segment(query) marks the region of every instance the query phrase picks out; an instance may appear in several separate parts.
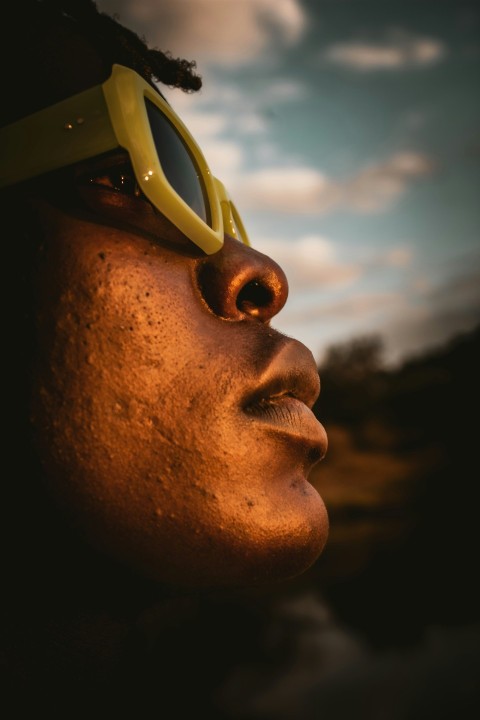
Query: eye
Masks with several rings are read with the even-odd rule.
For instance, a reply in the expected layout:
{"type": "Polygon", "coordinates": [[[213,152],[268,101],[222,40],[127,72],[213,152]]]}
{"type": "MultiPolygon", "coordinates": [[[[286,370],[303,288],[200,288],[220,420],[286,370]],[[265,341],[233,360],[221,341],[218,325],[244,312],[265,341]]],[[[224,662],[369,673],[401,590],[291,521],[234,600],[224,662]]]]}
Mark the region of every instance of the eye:
{"type": "Polygon", "coordinates": [[[92,185],[105,187],[123,194],[139,198],[143,196],[135,177],[133,170],[130,165],[127,163],[107,168],[101,168],[98,173],[88,175],[85,179],[88,184],[92,185]]]}

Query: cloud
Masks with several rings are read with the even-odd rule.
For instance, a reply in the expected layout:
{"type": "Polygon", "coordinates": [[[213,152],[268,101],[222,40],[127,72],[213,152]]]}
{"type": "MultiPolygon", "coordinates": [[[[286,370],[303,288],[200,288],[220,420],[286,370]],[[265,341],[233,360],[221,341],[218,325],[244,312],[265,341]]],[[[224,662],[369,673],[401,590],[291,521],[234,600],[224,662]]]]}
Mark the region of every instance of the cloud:
{"type": "MultiPolygon", "coordinates": [[[[319,363],[327,348],[334,343],[348,342],[351,338],[377,332],[383,336],[383,330],[388,324],[389,314],[404,306],[404,300],[401,294],[393,292],[360,292],[356,290],[345,297],[337,298],[331,294],[327,294],[314,300],[310,298],[308,305],[297,302],[292,292],[286,306],[273,321],[274,327],[288,336],[296,338],[309,347],[319,363]]],[[[391,348],[387,348],[387,354],[391,348]]]]}
{"type": "Polygon", "coordinates": [[[253,112],[249,113],[245,113],[238,118],[238,129],[240,129],[243,134],[262,134],[267,132],[268,128],[268,124],[263,116],[253,112]]]}
{"type": "Polygon", "coordinates": [[[304,166],[293,167],[267,168],[244,173],[238,179],[235,190],[235,195],[245,208],[286,213],[316,213],[326,209],[331,206],[335,199],[335,190],[332,184],[320,171],[304,166]]]}
{"type": "Polygon", "coordinates": [[[218,70],[209,68],[202,75],[204,82],[202,89],[198,93],[188,94],[162,86],[161,89],[172,102],[177,110],[181,112],[185,109],[203,107],[227,108],[231,114],[244,112],[261,111],[268,109],[273,105],[296,102],[307,97],[310,91],[304,81],[287,75],[283,76],[277,73],[275,78],[270,79],[257,85],[250,82],[246,87],[240,83],[234,83],[220,79],[218,70]]]}
{"type": "Polygon", "coordinates": [[[480,306],[480,269],[478,253],[471,253],[464,258],[464,267],[460,272],[456,268],[453,275],[449,276],[444,282],[435,284],[431,283],[427,289],[426,296],[430,305],[445,314],[462,309],[469,308],[473,309],[472,315],[476,317],[478,322],[480,306]]]}
{"type": "Polygon", "coordinates": [[[409,151],[405,151],[394,154],[384,162],[379,164],[374,164],[364,169],[345,183],[343,187],[342,205],[360,213],[377,213],[390,208],[393,202],[406,191],[408,184],[413,180],[430,175],[434,169],[434,162],[426,155],[409,151]]]}
{"type": "Polygon", "coordinates": [[[299,213],[324,214],[340,208],[363,214],[386,211],[406,190],[410,182],[429,175],[433,172],[434,164],[426,155],[409,151],[402,151],[394,154],[383,162],[371,165],[361,170],[355,175],[341,182],[330,178],[314,168],[302,166],[267,168],[251,172],[244,172],[235,182],[235,195],[245,208],[283,213],[299,213]]]}
{"type": "Polygon", "coordinates": [[[111,13],[118,13],[121,22],[144,34],[150,46],[156,45],[162,49],[170,50],[174,55],[231,66],[255,62],[257,58],[275,45],[292,45],[300,39],[307,24],[305,13],[299,0],[206,0],[131,0],[100,0],[98,4],[101,9],[111,13]]]}
{"type": "Polygon", "coordinates": [[[378,315],[379,311],[383,312],[387,309],[397,308],[399,304],[403,304],[401,295],[393,292],[361,293],[338,300],[332,300],[311,307],[307,310],[292,312],[288,321],[309,322],[320,320],[335,324],[340,321],[355,321],[356,327],[360,328],[359,321],[368,322],[372,316],[378,315]]]}
{"type": "Polygon", "coordinates": [[[307,87],[301,81],[284,78],[273,82],[268,86],[262,90],[264,100],[268,103],[275,102],[275,103],[296,101],[306,97],[308,93],[307,87]]]}
{"type": "MultiPolygon", "coordinates": [[[[288,165],[278,166],[278,159],[284,155],[275,144],[267,139],[268,123],[260,111],[265,98],[258,102],[256,111],[253,99],[242,95],[239,91],[216,83],[214,95],[192,97],[181,93],[172,95],[171,102],[199,144],[213,172],[227,184],[240,208],[265,212],[324,215],[340,209],[362,214],[371,214],[386,211],[405,193],[411,183],[432,174],[436,165],[427,155],[406,149],[395,153],[386,159],[363,168],[351,176],[341,179],[329,177],[319,169],[287,158],[288,165]],[[256,162],[264,166],[254,170],[247,169],[243,140],[246,135],[256,136],[254,148],[256,162]],[[223,95],[227,96],[229,101],[221,102],[223,95]]],[[[283,78],[272,92],[282,98],[293,97],[294,87],[283,78]]]]}
{"type": "MultiPolygon", "coordinates": [[[[280,265],[286,274],[290,285],[291,297],[297,300],[313,289],[319,292],[316,303],[323,303],[323,291],[335,289],[349,290],[358,281],[373,273],[377,275],[382,269],[393,268],[399,272],[411,266],[412,258],[412,251],[404,246],[396,246],[381,254],[376,250],[370,252],[359,259],[352,258],[351,254],[347,259],[338,257],[335,242],[320,235],[306,235],[287,240],[263,237],[255,237],[254,248],[272,258],[280,265]]],[[[334,311],[337,316],[352,313],[363,313],[369,311],[375,301],[366,301],[365,296],[355,291],[355,296],[336,301],[334,311]],[[351,307],[351,302],[356,304],[355,311],[351,307]]],[[[310,307],[306,314],[302,313],[303,321],[310,314],[310,307]]],[[[313,316],[318,317],[318,305],[313,311],[313,316]]],[[[399,297],[388,293],[388,302],[393,297],[399,297]]],[[[373,296],[378,300],[378,294],[373,296]]],[[[380,307],[385,308],[384,302],[380,307]]]]}
{"type": "Polygon", "coordinates": [[[418,36],[397,30],[389,35],[383,43],[373,43],[358,41],[351,41],[335,43],[325,49],[323,56],[327,61],[359,72],[383,71],[424,67],[440,61],[446,55],[446,46],[439,40],[432,38],[418,36]]]}
{"type": "Polygon", "coordinates": [[[362,274],[362,268],[358,265],[339,261],[335,255],[334,243],[320,235],[309,235],[288,241],[278,240],[271,238],[255,238],[255,248],[273,258],[282,268],[287,276],[291,293],[298,294],[313,288],[320,289],[336,287],[343,287],[351,284],[362,274]]]}
{"type": "Polygon", "coordinates": [[[395,247],[386,253],[386,264],[392,267],[406,267],[411,264],[412,256],[412,252],[411,248],[403,247],[395,247]]]}
{"type": "Polygon", "coordinates": [[[301,340],[315,352],[320,348],[365,333],[380,333],[385,343],[385,361],[394,364],[409,356],[415,355],[442,344],[461,332],[468,332],[477,327],[480,314],[480,274],[478,270],[478,255],[471,263],[465,262],[465,269],[453,278],[447,278],[442,282],[434,282],[433,278],[405,288],[405,292],[360,292],[356,286],[348,287],[340,299],[331,294],[320,295],[314,299],[310,295],[308,306],[299,302],[292,292],[286,307],[275,321],[278,329],[301,340]]]}
{"type": "Polygon", "coordinates": [[[442,283],[425,282],[419,287],[414,302],[405,307],[397,307],[382,328],[390,355],[390,359],[395,362],[403,357],[423,353],[426,349],[441,345],[449,339],[462,332],[468,332],[477,327],[480,314],[480,276],[477,257],[477,266],[454,278],[448,278],[442,283]]]}
{"type": "Polygon", "coordinates": [[[204,77],[204,85],[199,93],[188,94],[162,86],[161,91],[201,145],[203,144],[203,137],[223,134],[230,135],[235,134],[247,136],[266,135],[270,128],[271,118],[277,107],[287,103],[297,102],[307,94],[306,86],[300,81],[295,81],[287,77],[280,77],[257,89],[249,87],[245,90],[219,80],[215,71],[209,70],[204,77]]]}
{"type": "Polygon", "coordinates": [[[201,144],[203,153],[208,160],[208,164],[213,174],[224,182],[228,182],[228,188],[232,187],[232,176],[237,177],[240,168],[243,163],[243,150],[240,144],[233,141],[206,137],[201,144]]]}
{"type": "Polygon", "coordinates": [[[194,137],[211,137],[219,134],[227,127],[227,116],[219,112],[214,112],[216,113],[205,111],[201,112],[195,111],[188,111],[188,129],[194,137]]]}

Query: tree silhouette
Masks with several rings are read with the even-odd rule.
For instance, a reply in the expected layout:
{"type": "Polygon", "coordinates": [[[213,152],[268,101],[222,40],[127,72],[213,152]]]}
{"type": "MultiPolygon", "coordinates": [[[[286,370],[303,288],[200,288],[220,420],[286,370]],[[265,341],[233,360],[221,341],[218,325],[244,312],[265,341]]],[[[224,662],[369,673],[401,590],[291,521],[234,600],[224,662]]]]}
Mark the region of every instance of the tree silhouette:
{"type": "Polygon", "coordinates": [[[344,423],[354,427],[365,422],[378,407],[386,389],[383,355],[384,345],[380,335],[366,335],[354,338],[347,342],[330,346],[319,369],[322,383],[321,395],[314,409],[318,416],[327,422],[344,423]]]}

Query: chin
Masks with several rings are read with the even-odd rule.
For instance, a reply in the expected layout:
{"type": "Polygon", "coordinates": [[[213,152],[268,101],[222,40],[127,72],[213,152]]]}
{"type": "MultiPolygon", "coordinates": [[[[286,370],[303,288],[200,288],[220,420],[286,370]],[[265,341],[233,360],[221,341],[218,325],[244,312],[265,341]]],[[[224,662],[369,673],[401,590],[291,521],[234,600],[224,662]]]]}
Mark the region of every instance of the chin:
{"type": "Polygon", "coordinates": [[[249,556],[250,563],[244,565],[245,580],[257,585],[284,581],[297,577],[310,568],[317,560],[322,553],[328,540],[329,526],[328,515],[323,500],[310,485],[311,492],[302,504],[297,502],[288,512],[283,523],[274,517],[262,527],[261,542],[255,544],[249,556]]]}
{"type": "Polygon", "coordinates": [[[310,490],[301,503],[298,498],[290,504],[283,502],[283,508],[276,513],[272,512],[272,499],[269,498],[269,512],[264,514],[259,508],[249,522],[237,517],[228,524],[226,517],[217,528],[211,526],[204,538],[197,536],[199,544],[184,561],[171,568],[167,582],[177,586],[210,589],[259,587],[286,581],[300,575],[311,567],[322,553],[328,538],[329,526],[328,515],[323,501],[315,490],[309,485],[310,490]]]}

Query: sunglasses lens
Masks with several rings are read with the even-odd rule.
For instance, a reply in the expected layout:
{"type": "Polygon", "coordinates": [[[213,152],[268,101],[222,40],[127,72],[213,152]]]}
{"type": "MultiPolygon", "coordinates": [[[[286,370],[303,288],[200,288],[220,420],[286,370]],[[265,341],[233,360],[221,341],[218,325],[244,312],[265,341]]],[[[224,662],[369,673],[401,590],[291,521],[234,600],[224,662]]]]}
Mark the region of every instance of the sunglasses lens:
{"type": "Polygon", "coordinates": [[[171,186],[190,208],[207,224],[211,227],[211,219],[204,185],[195,161],[185,143],[174,127],[161,111],[150,101],[146,99],[146,107],[152,134],[161,166],[166,177],[171,186]]]}

